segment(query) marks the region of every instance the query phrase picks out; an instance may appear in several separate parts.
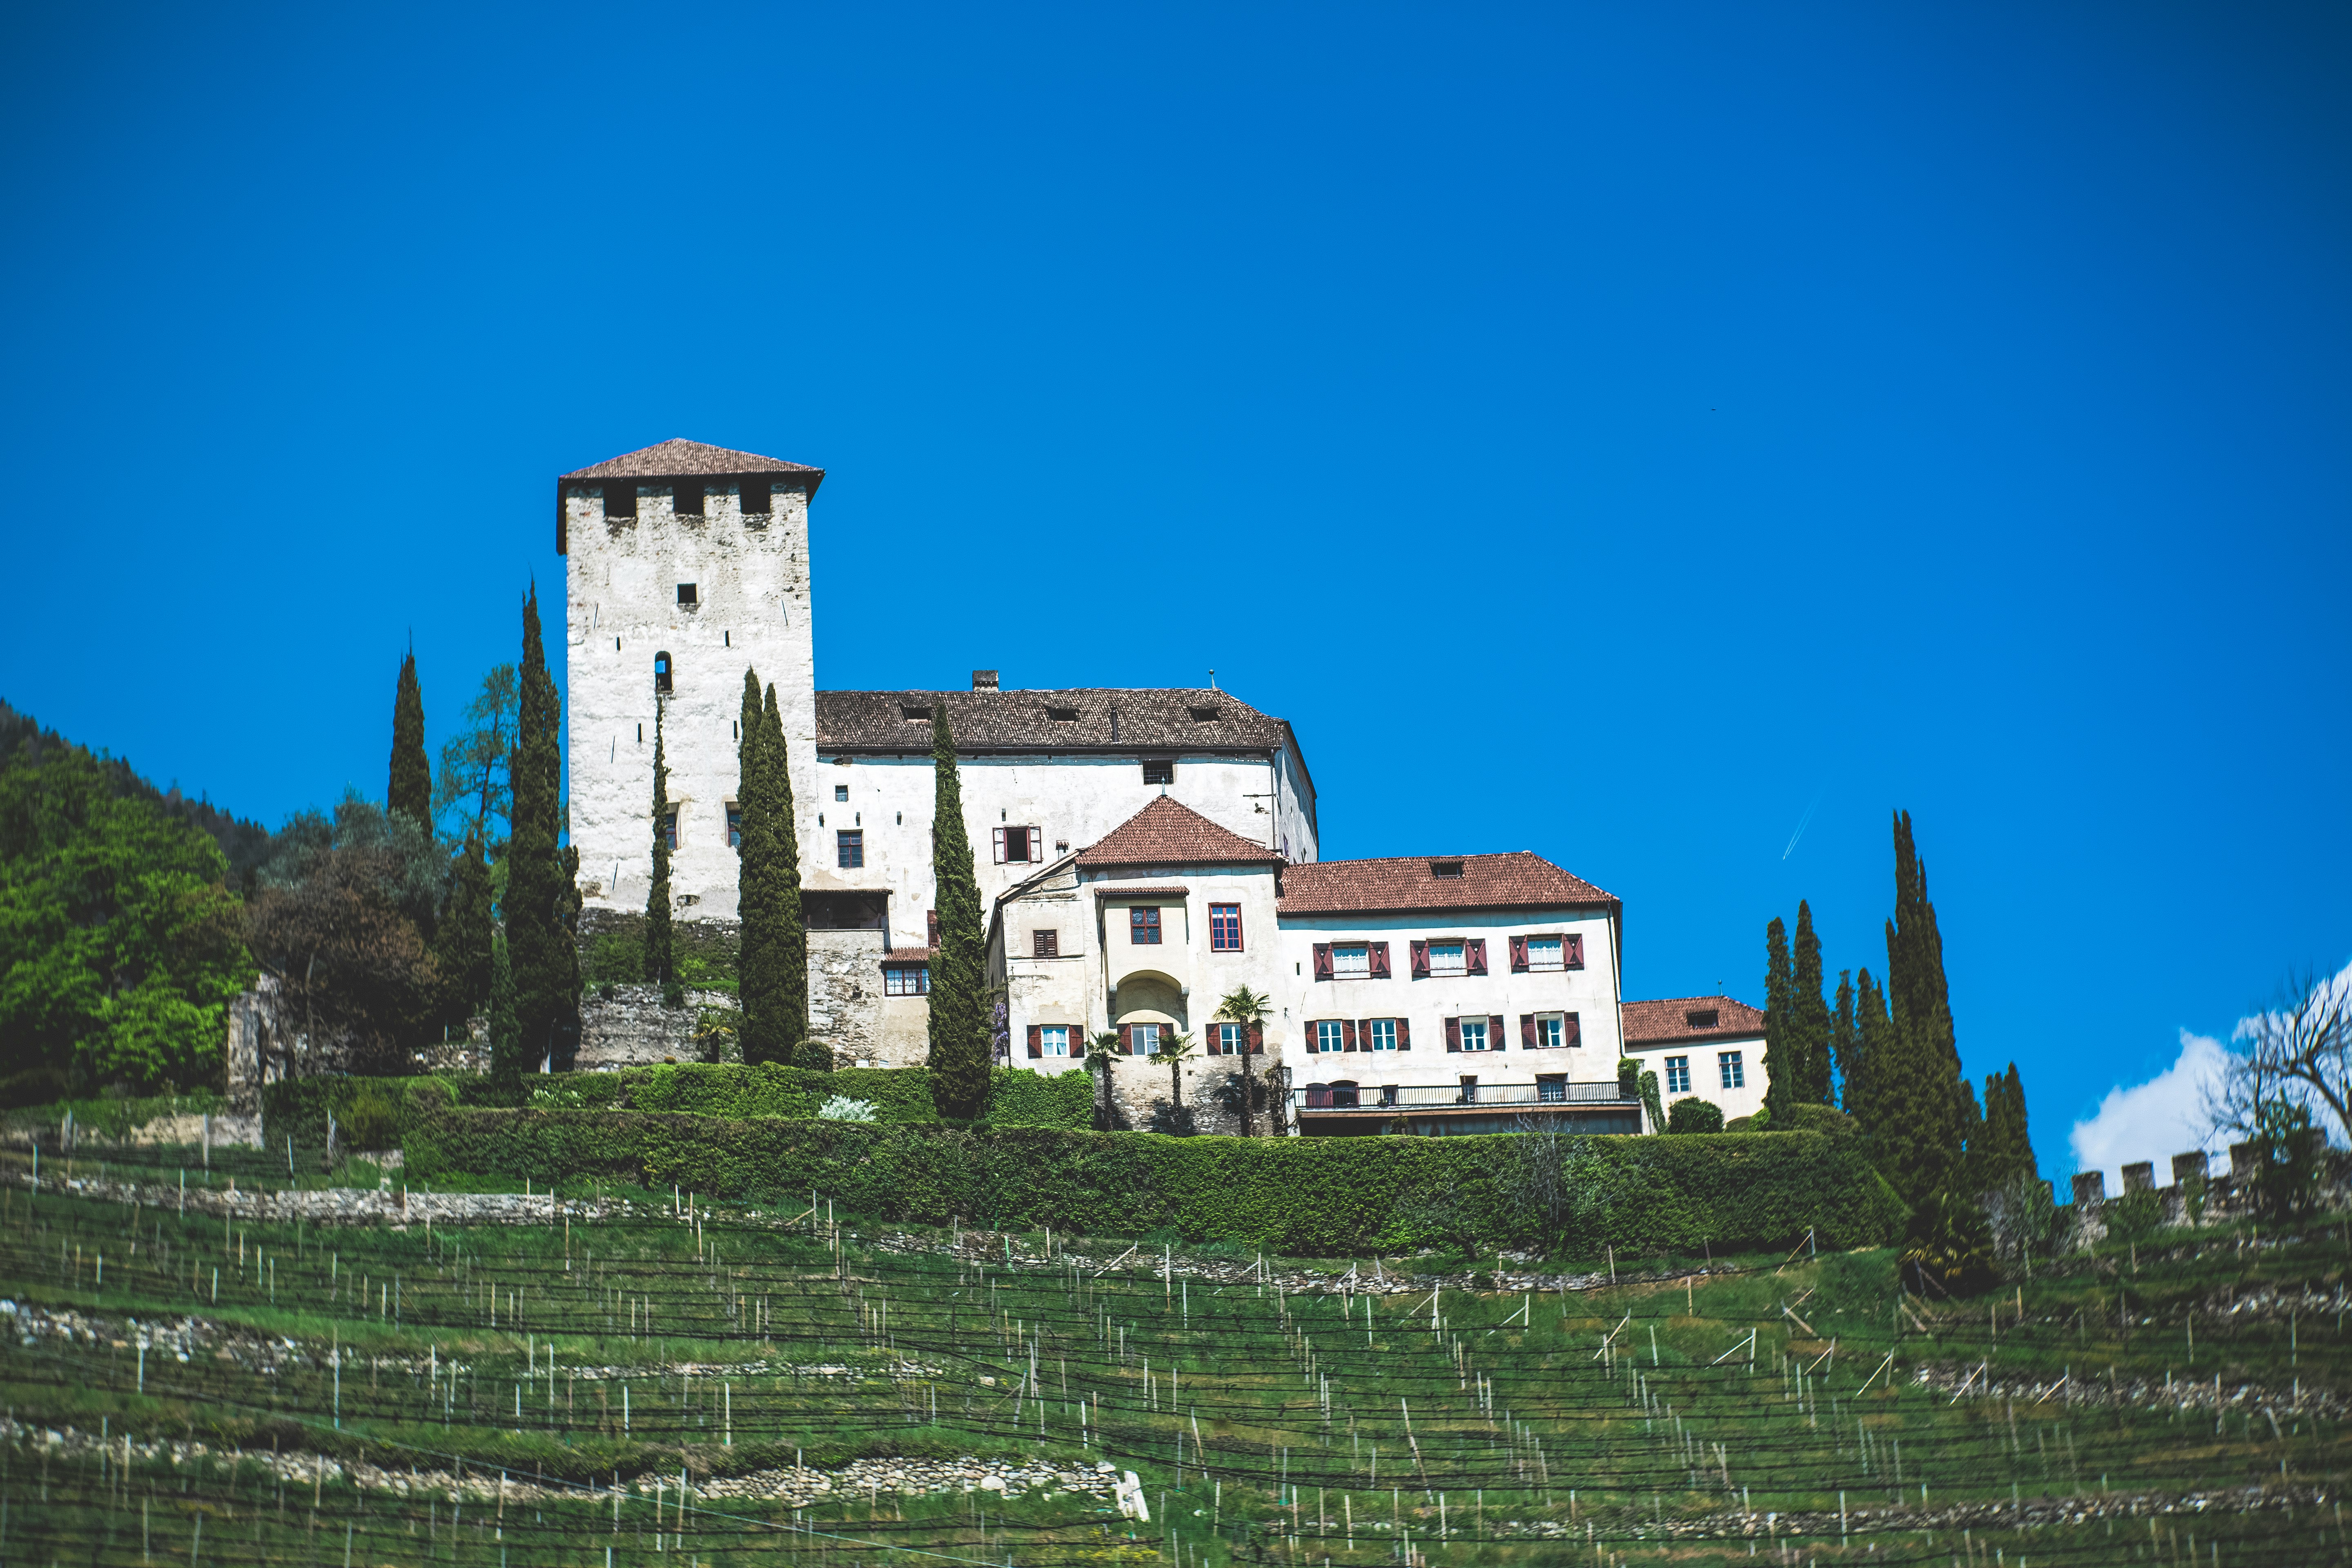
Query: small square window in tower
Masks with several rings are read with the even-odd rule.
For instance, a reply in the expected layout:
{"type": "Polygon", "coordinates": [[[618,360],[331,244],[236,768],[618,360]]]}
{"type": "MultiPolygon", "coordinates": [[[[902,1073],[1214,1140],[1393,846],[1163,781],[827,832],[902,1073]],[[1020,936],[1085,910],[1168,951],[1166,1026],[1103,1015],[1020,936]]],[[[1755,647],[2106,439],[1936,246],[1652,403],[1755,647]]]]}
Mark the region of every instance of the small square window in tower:
{"type": "Polygon", "coordinates": [[[666,847],[675,851],[678,846],[678,813],[675,808],[665,813],[663,821],[666,847]]]}
{"type": "Polygon", "coordinates": [[[1138,906],[1130,909],[1130,939],[1133,945],[1159,945],[1161,941],[1160,910],[1157,907],[1138,906]]]}
{"type": "Polygon", "coordinates": [[[836,802],[845,803],[849,799],[848,786],[845,784],[835,784],[834,794],[834,797],[836,802]]]}
{"type": "Polygon", "coordinates": [[[655,686],[657,693],[671,693],[674,689],[673,664],[670,655],[665,651],[656,653],[655,659],[655,686]]]}
{"type": "Polygon", "coordinates": [[[1058,932],[1055,930],[1039,929],[1033,931],[1033,956],[1039,958],[1053,958],[1058,956],[1058,932]]]}
{"type": "Polygon", "coordinates": [[[675,515],[700,517],[704,515],[704,502],[705,486],[700,480],[678,481],[673,488],[675,515]]]}
{"type": "Polygon", "coordinates": [[[1169,785],[1173,784],[1173,760],[1148,760],[1142,763],[1143,783],[1149,785],[1153,784],[1169,785]]]}
{"type": "Polygon", "coordinates": [[[730,847],[740,848],[741,842],[741,808],[738,804],[729,803],[725,807],[728,827],[728,841],[730,847]]]}
{"type": "Polygon", "coordinates": [[[679,606],[692,608],[698,605],[698,592],[697,584],[688,583],[680,583],[676,585],[677,602],[679,606]]]}
{"type": "Polygon", "coordinates": [[[863,830],[837,830],[837,868],[862,868],[864,862],[863,830]]]}
{"type": "Polygon", "coordinates": [[[992,830],[995,863],[1025,863],[1044,860],[1042,834],[1034,826],[1003,826],[992,830]]]}
{"type": "Polygon", "coordinates": [[[772,510],[771,488],[769,481],[746,479],[740,482],[740,510],[747,516],[768,516],[772,510]]]}

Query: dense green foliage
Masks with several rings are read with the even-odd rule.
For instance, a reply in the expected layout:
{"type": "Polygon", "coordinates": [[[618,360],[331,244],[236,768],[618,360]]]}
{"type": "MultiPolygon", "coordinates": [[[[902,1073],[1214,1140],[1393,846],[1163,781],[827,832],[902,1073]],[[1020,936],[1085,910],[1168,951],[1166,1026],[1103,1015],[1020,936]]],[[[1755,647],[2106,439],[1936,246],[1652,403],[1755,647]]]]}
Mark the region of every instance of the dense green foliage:
{"type": "Polygon", "coordinates": [[[1973,1190],[1979,1193],[1995,1189],[2019,1178],[2035,1176],[2038,1166],[2031,1145],[2024,1093],[2020,1074],[2013,1061],[2003,1073],[1987,1075],[1982,1129],[1971,1149],[1973,1190]]]}
{"type": "MultiPolygon", "coordinates": [[[[415,1116],[404,1147],[415,1177],[492,1171],[546,1182],[589,1176],[765,1202],[814,1188],[877,1218],[1130,1234],[1170,1228],[1193,1240],[1234,1239],[1292,1253],[1331,1255],[1444,1240],[1482,1247],[1516,1244],[1566,1248],[1780,1242],[1815,1226],[1823,1245],[1881,1241],[1901,1224],[1902,1207],[1870,1168],[1858,1140],[1805,1133],[1643,1138],[1490,1137],[1239,1140],[1066,1131],[695,1116],[636,1110],[471,1110],[451,1103],[446,1087],[421,1087],[411,1093],[443,1102],[415,1116]]],[[[861,1088],[877,1074],[834,1075],[861,1088]]]]}
{"type": "Polygon", "coordinates": [[[799,896],[800,872],[787,748],[773,686],[763,694],[755,670],[747,669],[740,722],[738,811],[740,815],[739,883],[741,1048],[745,1062],[787,1064],[796,1062],[807,1036],[806,927],[799,896]]]}
{"type": "Polygon", "coordinates": [[[238,900],[225,884],[228,868],[215,840],[145,799],[114,791],[99,760],[73,746],[20,748],[0,770],[0,1079],[5,1098],[20,1104],[116,1083],[144,1090],[215,1083],[222,1074],[226,1004],[255,973],[241,937],[238,900]]]}
{"type": "Polygon", "coordinates": [[[479,832],[469,823],[464,845],[456,862],[436,934],[435,953],[443,992],[445,1023],[460,1026],[488,1002],[492,983],[494,927],[491,877],[479,832]]]}
{"type": "Polygon", "coordinates": [[[1794,1100],[1809,1103],[1833,1103],[1835,1097],[1832,1078],[1832,1018],[1823,995],[1824,972],[1820,942],[1806,901],[1801,900],[1791,945],[1791,969],[1787,1051],[1794,1075],[1794,1100]]]}
{"type": "Polygon", "coordinates": [[[1895,915],[1885,926],[1888,956],[1889,1060],[1873,1066],[1871,1131],[1879,1168],[1915,1212],[1926,1213],[1928,1199],[1962,1173],[1962,1160],[1977,1129],[1979,1115],[1972,1088],[1961,1073],[1935,911],[1927,895],[1925,868],[1915,850],[1910,817],[1898,811],[1894,821],[1896,896],[1895,915]]]}
{"type": "Polygon", "coordinates": [[[432,826],[432,782],[425,745],[425,717],[413,648],[404,658],[396,683],[386,804],[387,811],[403,814],[429,834],[432,826]]]}
{"type": "Polygon", "coordinates": [[[503,910],[507,947],[513,977],[520,1049],[506,1059],[514,1066],[535,1065],[545,1058],[567,1065],[577,1037],[578,968],[574,945],[563,915],[572,900],[560,844],[560,700],[544,657],[535,585],[524,604],[517,743],[512,765],[513,826],[503,910]]]}
{"type": "Polygon", "coordinates": [[[1787,1107],[1798,1098],[1798,1075],[1791,1036],[1794,984],[1784,923],[1775,915],[1767,926],[1766,1013],[1764,1066],[1766,1079],[1765,1109],[1774,1121],[1785,1123],[1787,1107]]]}
{"type": "Polygon", "coordinates": [[[520,700],[519,676],[514,664],[499,664],[487,672],[478,691],[465,711],[463,725],[442,747],[439,773],[434,782],[433,804],[436,819],[454,810],[488,847],[500,843],[509,829],[511,812],[511,765],[520,700]]]}
{"type": "Polygon", "coordinates": [[[1719,1106],[1713,1102],[1694,1097],[1686,1097],[1675,1101],[1669,1110],[1665,1131],[1675,1134],[1693,1134],[1714,1133],[1724,1131],[1724,1115],[1719,1106]]]}
{"type": "Polygon", "coordinates": [[[525,1068],[516,993],[508,941],[502,932],[493,940],[492,975],[487,1022],[490,1049],[490,1079],[511,1091],[520,1085],[525,1068]]]}
{"type": "Polygon", "coordinates": [[[673,1007],[683,1005],[683,994],[675,967],[673,950],[670,834],[664,725],[665,704],[656,697],[651,813],[652,875],[646,901],[643,959],[644,979],[663,987],[665,1004],[673,1007]]]}
{"type": "Polygon", "coordinates": [[[939,918],[939,951],[931,960],[929,1006],[929,1065],[940,1115],[951,1120],[967,1120],[981,1114],[990,1061],[982,909],[961,803],[958,763],[945,702],[933,707],[933,759],[935,776],[933,830],[934,882],[939,918]]]}

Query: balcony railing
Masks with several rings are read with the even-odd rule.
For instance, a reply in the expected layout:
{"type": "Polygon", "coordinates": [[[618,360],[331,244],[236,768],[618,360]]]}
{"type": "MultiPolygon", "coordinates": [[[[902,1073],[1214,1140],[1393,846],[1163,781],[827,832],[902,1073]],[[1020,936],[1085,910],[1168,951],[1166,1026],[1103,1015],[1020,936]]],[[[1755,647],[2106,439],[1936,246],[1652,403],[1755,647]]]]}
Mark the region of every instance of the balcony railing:
{"type": "Polygon", "coordinates": [[[1609,1103],[1633,1103],[1615,1081],[1572,1082],[1562,1079],[1528,1082],[1422,1085],[1308,1086],[1291,1090],[1292,1106],[1303,1111],[1379,1110],[1422,1110],[1461,1107],[1506,1108],[1609,1103]]]}

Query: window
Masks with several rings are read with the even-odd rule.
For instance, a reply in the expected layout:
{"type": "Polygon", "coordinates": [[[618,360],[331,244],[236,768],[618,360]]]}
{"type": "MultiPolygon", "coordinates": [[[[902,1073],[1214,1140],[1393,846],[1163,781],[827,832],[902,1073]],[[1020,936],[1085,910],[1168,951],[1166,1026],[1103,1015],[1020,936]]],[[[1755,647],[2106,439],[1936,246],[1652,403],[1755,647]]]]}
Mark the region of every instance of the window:
{"type": "Polygon", "coordinates": [[[1561,938],[1554,937],[1530,937],[1527,942],[1527,967],[1532,971],[1556,971],[1563,968],[1561,938]]]}
{"type": "Polygon", "coordinates": [[[1155,1023],[1144,1023],[1125,1026],[1129,1037],[1130,1054],[1141,1056],[1158,1055],[1160,1049],[1160,1026],[1155,1023]]]}
{"type": "Polygon", "coordinates": [[[1213,706],[1190,706],[1187,712],[1193,722],[1213,722],[1218,721],[1222,715],[1220,708],[1213,706]]]}
{"type": "Polygon", "coordinates": [[[741,842],[741,826],[742,815],[740,805],[730,802],[725,808],[726,812],[729,847],[740,848],[741,842]]]}
{"type": "Polygon", "coordinates": [[[1687,1026],[1696,1028],[1713,1028],[1719,1026],[1719,1009],[1711,1009],[1686,1011],[1685,1021],[1687,1026]]]}
{"type": "Polygon", "coordinates": [[[1465,1052],[1481,1052],[1488,1049],[1488,1020],[1483,1017],[1462,1017],[1457,1023],[1462,1050],[1465,1052]]]}
{"type": "Polygon", "coordinates": [[[1365,1046],[1367,1049],[1377,1051],[1394,1051],[1397,1047],[1397,1020],[1391,1018],[1375,1018],[1368,1021],[1365,1046]]]}
{"type": "Polygon", "coordinates": [[[992,830],[995,862],[1000,864],[1040,861],[1044,859],[1042,833],[1035,826],[1006,826],[992,830]]]}
{"type": "Polygon", "coordinates": [[[1046,1026],[1040,1028],[1040,1047],[1043,1056],[1050,1058],[1066,1058],[1070,1053],[1070,1038],[1072,1031],[1067,1026],[1046,1026]]]}
{"type": "Polygon", "coordinates": [[[928,723],[931,721],[931,710],[929,705],[901,704],[902,717],[908,721],[918,721],[928,723]]]}
{"type": "Polygon", "coordinates": [[[1567,1079],[1565,1074],[1538,1074],[1536,1080],[1538,1102],[1564,1102],[1567,1098],[1567,1079]]]}
{"type": "Polygon", "coordinates": [[[1046,710],[1049,721],[1055,722],[1076,722],[1078,717],[1078,710],[1074,707],[1050,707],[1046,710]]]}
{"type": "Polygon", "coordinates": [[[846,803],[849,797],[848,786],[845,784],[835,784],[834,792],[834,799],[839,803],[846,803]]]}
{"type": "Polygon", "coordinates": [[[838,830],[837,835],[837,868],[860,868],[864,866],[863,830],[838,830]]]}
{"type": "Polygon", "coordinates": [[[1460,879],[1464,874],[1464,862],[1458,860],[1432,862],[1431,867],[1432,877],[1442,879],[1460,879]]]}
{"type": "Polygon", "coordinates": [[[682,583],[677,584],[676,589],[677,605],[683,607],[693,607],[698,605],[698,585],[690,583],[682,583]]]}
{"type": "Polygon", "coordinates": [[[1345,1026],[1341,1021],[1323,1020],[1315,1025],[1317,1051],[1320,1053],[1339,1053],[1345,1049],[1345,1026]]]}
{"type": "Polygon", "coordinates": [[[1240,907],[1237,903],[1211,903],[1209,910],[1213,952],[1241,952],[1243,947],[1240,907]]]}
{"type": "Polygon", "coordinates": [[[1370,955],[1368,944],[1334,944],[1331,949],[1333,977],[1339,979],[1362,979],[1370,976],[1370,955]]]}
{"type": "Polygon", "coordinates": [[[663,820],[663,836],[667,848],[674,850],[677,847],[678,811],[673,808],[665,813],[663,820]]]}
{"type": "Polygon", "coordinates": [[[673,669],[671,657],[667,651],[656,653],[655,660],[655,686],[657,693],[669,693],[673,691],[673,669]]]}
{"type": "Polygon", "coordinates": [[[1528,1017],[1526,1044],[1531,1048],[1541,1049],[1563,1048],[1570,1043],[1564,1014],[1538,1014],[1528,1017]]]}
{"type": "Polygon", "coordinates": [[[1160,910],[1158,907],[1132,907],[1130,910],[1130,943],[1137,945],[1158,945],[1161,942],[1160,910]]]}
{"type": "Polygon", "coordinates": [[[1244,1055],[1246,1037],[1246,1026],[1235,1023],[1223,1023],[1213,1026],[1209,1044],[1209,1055],[1244,1055]]]}
{"type": "Polygon", "coordinates": [[[886,995],[913,995],[927,994],[929,990],[928,963],[887,964],[884,968],[886,995]]]}
{"type": "Polygon", "coordinates": [[[1510,961],[1513,973],[1580,970],[1583,966],[1580,934],[1547,935],[1508,938],[1510,961]]]}
{"type": "Polygon", "coordinates": [[[1142,763],[1143,781],[1146,784],[1173,784],[1173,761],[1150,761],[1142,763]]]}
{"type": "Polygon", "coordinates": [[[1053,958],[1058,956],[1058,931],[1054,930],[1034,930],[1033,933],[1033,956],[1039,958],[1053,958]]]}
{"type": "Polygon", "coordinates": [[[1736,1089],[1744,1088],[1744,1066],[1741,1053],[1738,1051],[1717,1053],[1721,1085],[1724,1089],[1736,1089]]]}
{"type": "Polygon", "coordinates": [[[1428,971],[1434,975],[1462,975],[1466,973],[1465,943],[1459,941],[1448,942],[1432,942],[1427,945],[1428,971]]]}
{"type": "Polygon", "coordinates": [[[1664,1059],[1666,1093],[1673,1095],[1687,1094],[1691,1092],[1688,1056],[1671,1056],[1664,1059]]]}
{"type": "Polygon", "coordinates": [[[637,515],[637,488],[634,483],[615,484],[609,483],[603,486],[604,516],[608,520],[635,520],[637,515]]]}
{"type": "Polygon", "coordinates": [[[673,487],[675,516],[704,516],[704,485],[698,481],[680,481],[673,487]]]}
{"type": "Polygon", "coordinates": [[[740,510],[747,515],[766,515],[772,512],[771,485],[765,481],[745,479],[740,482],[740,510]]]}

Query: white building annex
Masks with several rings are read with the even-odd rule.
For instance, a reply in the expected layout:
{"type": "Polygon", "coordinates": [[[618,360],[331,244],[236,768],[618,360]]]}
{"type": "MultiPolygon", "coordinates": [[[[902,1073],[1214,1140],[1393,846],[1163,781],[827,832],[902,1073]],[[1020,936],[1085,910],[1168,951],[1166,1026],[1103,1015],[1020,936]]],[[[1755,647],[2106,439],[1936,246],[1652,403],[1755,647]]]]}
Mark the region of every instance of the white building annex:
{"type": "MultiPolygon", "coordinates": [[[[566,557],[570,826],[589,921],[641,912],[650,885],[652,764],[657,702],[669,779],[672,890],[681,919],[731,921],[737,910],[732,815],[745,671],[774,688],[787,742],[811,946],[811,1026],[845,1065],[908,1067],[923,1061],[932,917],[930,721],[943,703],[956,738],[967,826],[1009,1016],[1004,1047],[1014,1066],[1079,1071],[1097,1036],[1117,1037],[1113,1102],[1132,1109],[1176,1090],[1160,1047],[1188,1037],[1208,1054],[1179,1068],[1192,1105],[1232,1072],[1247,1031],[1214,1018],[1221,998],[1244,985],[1269,998],[1254,1062],[1278,1089],[1280,1126],[1308,1134],[1504,1131],[1528,1114],[1597,1131],[1642,1131],[1639,1104],[1620,1094],[1614,1067],[1628,1040],[1620,997],[1622,904],[1532,853],[1320,861],[1314,784],[1292,726],[1217,689],[1012,690],[984,669],[965,691],[819,691],[814,685],[810,515],[822,468],[673,439],[559,477],[558,548],[566,557]]],[[[1760,1096],[1760,1050],[1747,1071],[1760,1096]]]]}

